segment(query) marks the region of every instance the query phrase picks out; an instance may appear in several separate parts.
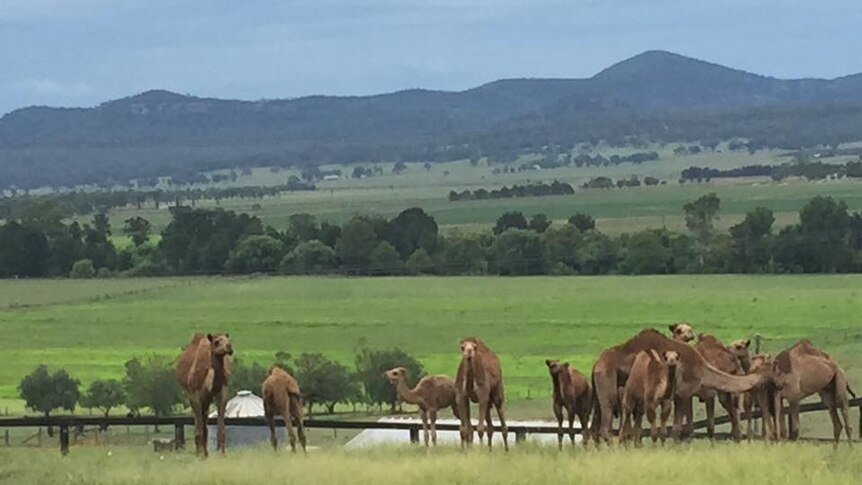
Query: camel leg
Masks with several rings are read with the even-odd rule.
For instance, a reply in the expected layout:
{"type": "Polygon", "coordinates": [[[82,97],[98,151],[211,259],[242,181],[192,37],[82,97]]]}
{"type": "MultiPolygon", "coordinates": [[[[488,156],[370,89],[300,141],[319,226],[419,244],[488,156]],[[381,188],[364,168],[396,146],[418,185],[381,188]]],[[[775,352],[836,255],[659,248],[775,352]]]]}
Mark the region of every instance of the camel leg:
{"type": "Polygon", "coordinates": [[[726,411],[727,412],[731,422],[731,435],[736,442],[740,441],[741,437],[738,403],[737,397],[728,393],[720,393],[718,396],[719,402],[726,411]]]}
{"type": "Polygon", "coordinates": [[[601,439],[607,444],[610,444],[611,440],[611,435],[610,431],[613,423],[613,416],[614,404],[613,400],[604,400],[606,401],[600,404],[601,408],[600,416],[601,418],[599,426],[599,431],[596,436],[597,445],[601,439]]]}
{"type": "Polygon", "coordinates": [[[747,422],[746,434],[746,438],[748,442],[752,442],[752,432],[753,434],[752,420],[753,402],[751,393],[746,393],[743,397],[743,411],[745,414],[747,422]]]}
{"type": "Polygon", "coordinates": [[[217,441],[218,451],[225,455],[226,449],[226,435],[225,422],[226,406],[228,399],[227,387],[223,387],[222,390],[217,398],[217,441]]]}
{"type": "Polygon", "coordinates": [[[265,410],[265,419],[269,428],[271,436],[270,437],[271,444],[274,451],[277,451],[278,444],[276,431],[275,427],[274,416],[269,410],[265,410]]]}
{"type": "Polygon", "coordinates": [[[619,443],[626,447],[628,446],[628,438],[630,430],[631,424],[631,417],[632,411],[624,407],[621,411],[621,422],[619,434],[619,443]]]}
{"type": "Polygon", "coordinates": [[[201,449],[204,458],[208,457],[208,434],[207,415],[210,407],[211,401],[210,399],[203,399],[201,403],[199,422],[201,431],[201,449]]]}
{"type": "Polygon", "coordinates": [[[420,413],[421,418],[423,433],[423,437],[425,446],[428,447],[429,445],[429,436],[428,419],[428,415],[426,409],[421,409],[421,415],[420,413]]]}
{"type": "MultiPolygon", "coordinates": [[[[498,417],[500,421],[500,427],[504,445],[504,451],[509,452],[508,441],[508,428],[506,423],[505,414],[505,403],[501,398],[497,397],[494,402],[494,406],[496,409],[498,417]]],[[[489,421],[490,423],[490,409],[488,410],[489,421]]]]}
{"type": "Polygon", "coordinates": [[[789,436],[790,440],[794,441],[799,439],[800,427],[799,401],[796,400],[789,403],[790,428],[789,432],[789,436]]]}
{"type": "Polygon", "coordinates": [[[307,452],[307,443],[304,425],[302,417],[302,405],[301,398],[289,396],[291,403],[291,419],[294,425],[297,429],[299,441],[304,453],[307,452]]]}
{"type": "Polygon", "coordinates": [[[590,438],[589,429],[589,422],[590,409],[582,407],[578,412],[578,417],[580,422],[582,439],[583,443],[581,444],[586,448],[588,444],[590,438]]]}
{"type": "Polygon", "coordinates": [[[462,450],[472,443],[472,433],[473,435],[470,413],[469,399],[466,396],[462,398],[458,398],[456,404],[458,408],[458,413],[461,424],[459,428],[461,437],[462,450]]]}
{"type": "Polygon", "coordinates": [[[774,405],[777,440],[783,440],[787,438],[787,429],[783,404],[783,400],[779,392],[774,395],[774,405]]]}
{"type": "Polygon", "coordinates": [[[715,424],[714,420],[715,418],[715,397],[708,397],[704,399],[706,411],[707,419],[707,435],[712,442],[714,438],[715,424]]]}
{"type": "Polygon", "coordinates": [[[286,400],[284,407],[281,411],[285,426],[288,436],[291,450],[294,454],[296,451],[296,445],[297,437],[292,425],[293,418],[292,404],[289,396],[286,396],[286,400]]]}
{"type": "Polygon", "coordinates": [[[641,405],[636,408],[635,412],[634,421],[634,441],[635,447],[641,447],[642,443],[642,425],[644,413],[643,405],[641,405]]]}
{"type": "Polygon", "coordinates": [[[658,441],[659,437],[659,433],[657,427],[656,405],[648,405],[646,409],[646,416],[648,421],[650,425],[650,435],[651,439],[654,444],[658,441]]]}
{"type": "Polygon", "coordinates": [[[563,420],[562,407],[560,403],[554,401],[553,406],[553,411],[558,423],[558,449],[562,451],[563,435],[563,420]]]}
{"type": "Polygon", "coordinates": [[[669,418],[671,410],[671,402],[668,400],[663,400],[661,404],[661,425],[659,430],[659,434],[660,440],[662,445],[664,445],[666,437],[667,431],[667,425],[669,418]]]}
{"type": "MultiPolygon", "coordinates": [[[[480,412],[478,421],[481,428],[482,426],[487,434],[487,441],[489,452],[492,448],[493,426],[491,416],[491,403],[489,398],[482,399],[480,398],[479,406],[480,412]]],[[[479,432],[480,437],[483,433],[482,427],[479,432]]]]}
{"type": "Polygon", "coordinates": [[[849,405],[845,395],[845,399],[842,399],[841,407],[841,411],[844,423],[844,428],[848,441],[848,445],[852,447],[852,428],[850,424],[850,414],[849,405]]]}
{"type": "Polygon", "coordinates": [[[680,442],[680,437],[682,425],[683,415],[685,413],[684,409],[687,398],[675,397],[674,400],[674,422],[672,431],[673,437],[676,442],[680,442]]]}
{"type": "Polygon", "coordinates": [[[432,408],[428,411],[429,419],[429,423],[431,438],[432,445],[436,448],[437,442],[436,424],[437,416],[437,410],[432,408]]]}
{"type": "Polygon", "coordinates": [[[568,432],[571,443],[573,447],[575,444],[574,420],[576,414],[575,407],[574,405],[568,408],[568,432]]]}
{"type": "Polygon", "coordinates": [[[693,397],[689,397],[683,404],[683,411],[684,423],[682,431],[683,436],[688,437],[692,435],[693,431],[693,397]]]}
{"type": "Polygon", "coordinates": [[[192,411],[194,424],[195,442],[195,451],[197,456],[202,456],[201,444],[200,409],[200,403],[195,399],[190,399],[189,402],[192,411]]]}

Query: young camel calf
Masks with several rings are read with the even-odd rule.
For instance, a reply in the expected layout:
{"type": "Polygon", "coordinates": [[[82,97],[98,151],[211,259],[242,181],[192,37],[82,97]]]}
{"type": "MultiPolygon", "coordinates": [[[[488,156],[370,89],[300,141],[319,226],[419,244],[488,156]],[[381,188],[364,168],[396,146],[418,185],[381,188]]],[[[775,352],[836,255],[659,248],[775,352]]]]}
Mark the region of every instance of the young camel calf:
{"type": "Polygon", "coordinates": [[[679,357],[676,351],[665,351],[660,354],[654,348],[648,351],[642,351],[637,354],[630,375],[622,392],[622,416],[623,420],[620,432],[620,442],[625,445],[632,434],[632,420],[634,420],[634,435],[635,445],[639,447],[641,440],[641,425],[643,414],[646,413],[651,429],[651,438],[654,443],[660,439],[663,445],[665,439],[667,422],[670,414],[679,357]],[[656,422],[656,409],[661,406],[661,417],[660,428],[656,422]]]}
{"type": "Polygon", "coordinates": [[[277,450],[278,445],[275,427],[274,416],[281,414],[288,434],[291,451],[295,453],[297,437],[293,427],[298,428],[299,441],[304,452],[306,451],[306,438],[302,414],[302,395],[297,382],[289,373],[278,367],[273,367],[269,375],[265,380],[262,386],[262,391],[266,421],[270,429],[272,448],[277,450]]]}
{"type": "Polygon", "coordinates": [[[568,433],[573,446],[575,442],[575,436],[573,424],[575,416],[579,418],[584,446],[586,446],[589,438],[588,431],[589,416],[591,408],[591,388],[585,376],[567,363],[561,363],[556,360],[546,360],[553,386],[553,410],[558,423],[558,447],[562,450],[563,442],[563,409],[568,414],[568,433]]]}

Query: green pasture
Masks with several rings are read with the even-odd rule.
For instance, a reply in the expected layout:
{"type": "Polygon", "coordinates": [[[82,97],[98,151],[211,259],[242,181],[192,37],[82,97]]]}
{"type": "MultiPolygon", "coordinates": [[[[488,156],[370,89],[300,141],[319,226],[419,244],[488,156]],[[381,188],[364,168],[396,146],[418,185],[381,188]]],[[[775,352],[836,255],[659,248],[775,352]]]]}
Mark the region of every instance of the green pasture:
{"type": "Polygon", "coordinates": [[[314,484],[343,483],[367,484],[394,483],[491,483],[495,484],[544,483],[623,484],[640,483],[725,485],[730,483],[848,485],[857,483],[862,472],[862,457],[858,448],[819,446],[808,444],[719,444],[714,446],[702,442],[688,445],[637,449],[569,449],[559,452],[553,447],[519,445],[506,454],[499,452],[489,453],[480,447],[463,454],[453,446],[428,451],[418,447],[388,447],[356,451],[312,450],[305,456],[265,450],[231,451],[226,457],[212,457],[203,464],[188,453],[163,455],[131,448],[74,448],[69,456],[63,458],[54,450],[0,449],[0,482],[20,484],[211,484],[305,483],[314,484]]]}
{"type": "Polygon", "coordinates": [[[194,332],[230,332],[239,358],[269,364],[276,352],[321,352],[352,367],[354,350],[361,340],[378,347],[398,346],[417,356],[431,373],[453,374],[459,361],[458,342],[463,336],[478,335],[501,355],[509,397],[528,414],[547,415],[549,387],[544,358],[563,358],[588,373],[596,356],[606,347],[623,341],[647,325],[665,329],[667,324],[687,319],[697,331],[714,333],[726,341],[761,334],[765,350],[774,352],[800,338],[809,338],[839,359],[854,383],[862,380],[862,275],[786,276],[722,276],[579,277],[347,278],[331,277],[225,278],[76,281],[0,281],[0,295],[18,294],[17,305],[1,307],[0,318],[5,364],[0,369],[0,404],[15,413],[24,411],[16,389],[19,379],[39,364],[66,368],[86,384],[97,378],[121,377],[126,359],[152,353],[175,356],[194,332]]]}

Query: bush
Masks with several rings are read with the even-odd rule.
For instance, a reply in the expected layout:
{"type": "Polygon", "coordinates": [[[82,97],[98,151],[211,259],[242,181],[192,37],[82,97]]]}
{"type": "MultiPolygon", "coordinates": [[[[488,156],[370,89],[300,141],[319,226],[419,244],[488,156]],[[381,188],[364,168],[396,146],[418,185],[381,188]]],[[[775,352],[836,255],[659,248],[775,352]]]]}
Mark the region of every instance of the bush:
{"type": "Polygon", "coordinates": [[[96,276],[96,272],[94,268],[93,261],[89,259],[83,259],[77,261],[74,263],[70,272],[70,278],[77,279],[87,279],[92,278],[96,276]]]}
{"type": "Polygon", "coordinates": [[[226,269],[230,272],[236,273],[269,272],[275,271],[282,258],[284,247],[282,242],[270,236],[264,235],[253,235],[242,240],[234,251],[232,251],[225,265],[226,269]]]}
{"type": "Polygon", "coordinates": [[[335,251],[330,247],[317,239],[300,243],[281,260],[280,267],[280,272],[284,274],[318,274],[327,272],[335,268],[337,264],[335,251]]]}
{"type": "Polygon", "coordinates": [[[371,254],[370,268],[373,274],[378,275],[390,275],[399,274],[402,269],[402,262],[396,249],[388,241],[381,241],[371,254]]]}
{"type": "Polygon", "coordinates": [[[406,264],[406,268],[409,274],[415,275],[433,273],[434,266],[434,262],[425,249],[419,248],[411,255],[406,264]]]}

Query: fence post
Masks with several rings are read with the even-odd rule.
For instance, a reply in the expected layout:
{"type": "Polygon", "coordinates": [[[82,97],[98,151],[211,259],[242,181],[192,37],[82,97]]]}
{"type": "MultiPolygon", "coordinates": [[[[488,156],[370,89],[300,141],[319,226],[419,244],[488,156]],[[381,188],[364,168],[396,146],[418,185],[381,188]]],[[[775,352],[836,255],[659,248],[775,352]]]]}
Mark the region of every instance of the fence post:
{"type": "Polygon", "coordinates": [[[69,426],[65,424],[61,424],[59,431],[60,451],[62,455],[67,455],[69,452],[69,426]]]}
{"type": "Polygon", "coordinates": [[[756,333],[754,337],[755,341],[755,353],[759,355],[761,348],[761,344],[762,336],[758,333],[757,335],[756,333]]]}
{"type": "Polygon", "coordinates": [[[862,405],[861,403],[858,409],[859,409],[859,423],[858,432],[860,440],[862,440],[862,405]]]}
{"type": "Polygon", "coordinates": [[[174,447],[175,451],[180,451],[185,449],[184,424],[175,424],[175,428],[174,447]]]}
{"type": "Polygon", "coordinates": [[[10,445],[10,437],[9,430],[7,429],[5,430],[4,431],[4,442],[6,447],[9,447],[10,445]]]}
{"type": "Polygon", "coordinates": [[[515,442],[518,443],[522,443],[526,441],[526,436],[527,434],[525,430],[519,429],[515,431],[515,442]]]}
{"type": "Polygon", "coordinates": [[[410,442],[413,443],[419,443],[419,428],[414,426],[409,429],[410,442]]]}

